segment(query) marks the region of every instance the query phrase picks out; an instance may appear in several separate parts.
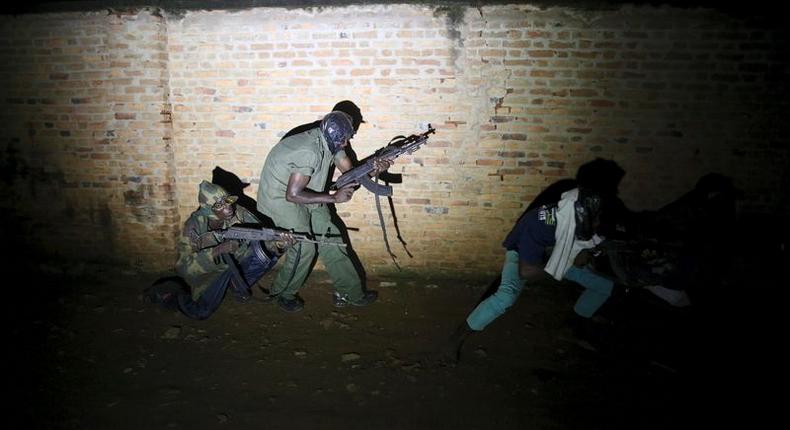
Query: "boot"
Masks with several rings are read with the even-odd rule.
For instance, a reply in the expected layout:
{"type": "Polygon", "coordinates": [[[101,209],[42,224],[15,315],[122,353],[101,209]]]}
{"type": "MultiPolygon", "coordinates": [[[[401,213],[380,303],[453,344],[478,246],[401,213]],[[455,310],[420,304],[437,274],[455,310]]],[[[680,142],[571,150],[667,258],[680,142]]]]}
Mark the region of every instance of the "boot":
{"type": "Polygon", "coordinates": [[[304,306],[304,300],[297,295],[292,299],[288,299],[281,296],[277,298],[277,304],[280,309],[288,313],[294,313],[303,310],[304,306]]]}
{"type": "Polygon", "coordinates": [[[569,324],[573,334],[577,339],[593,343],[595,339],[595,330],[594,323],[591,318],[582,317],[573,312],[569,318],[569,324]]]}
{"type": "Polygon", "coordinates": [[[456,365],[460,360],[463,345],[468,337],[476,331],[471,329],[465,321],[460,324],[445,342],[438,355],[437,360],[440,364],[449,365],[456,365]]]}
{"type": "Polygon", "coordinates": [[[371,304],[377,300],[378,296],[378,292],[374,290],[368,290],[363,292],[363,296],[355,301],[350,300],[347,295],[344,295],[337,292],[333,292],[333,305],[338,308],[342,308],[349,305],[361,307],[367,306],[371,304]]]}
{"type": "Polygon", "coordinates": [[[170,310],[176,310],[178,307],[178,296],[182,294],[187,294],[183,286],[179,282],[168,279],[159,280],[143,291],[143,301],[147,303],[159,304],[164,308],[170,310]]]}

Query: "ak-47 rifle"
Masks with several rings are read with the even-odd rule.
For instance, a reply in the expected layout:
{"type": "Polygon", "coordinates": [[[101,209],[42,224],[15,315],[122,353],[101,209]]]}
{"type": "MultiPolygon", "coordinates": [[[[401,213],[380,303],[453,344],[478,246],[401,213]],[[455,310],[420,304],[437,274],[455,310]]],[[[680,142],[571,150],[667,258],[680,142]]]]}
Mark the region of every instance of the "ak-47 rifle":
{"type": "MultiPolygon", "coordinates": [[[[370,179],[370,174],[376,170],[375,163],[378,159],[392,161],[404,154],[410,154],[416,151],[427,142],[429,135],[435,133],[435,129],[428,123],[428,130],[424,133],[407,136],[397,136],[391,140],[389,144],[378,150],[359,165],[342,174],[330,188],[336,190],[355,182],[359,183],[375,195],[376,206],[386,248],[397,268],[400,269],[395,256],[391,250],[388,239],[384,219],[381,208],[379,197],[384,195],[388,198],[393,214],[393,219],[399,239],[405,248],[406,244],[400,235],[392,201],[392,187],[388,185],[382,185],[370,179]]],[[[406,253],[411,257],[407,248],[406,253]]]]}
{"type": "Polygon", "coordinates": [[[292,233],[287,231],[260,227],[260,228],[245,227],[239,226],[232,226],[224,230],[215,233],[219,236],[221,240],[232,239],[266,241],[280,241],[285,239],[284,234],[289,234],[298,242],[304,242],[335,246],[346,247],[345,243],[314,240],[303,234],[292,233]]]}
{"type": "Polygon", "coordinates": [[[379,196],[392,196],[392,187],[378,184],[371,180],[370,176],[371,172],[375,171],[375,161],[383,159],[391,161],[404,154],[410,154],[418,150],[421,146],[427,142],[429,135],[435,133],[435,129],[428,124],[428,130],[421,134],[413,134],[407,137],[402,136],[398,136],[392,139],[389,144],[381,148],[359,165],[351,169],[339,176],[337,180],[330,188],[335,190],[339,189],[353,182],[357,182],[373,193],[379,196]]]}

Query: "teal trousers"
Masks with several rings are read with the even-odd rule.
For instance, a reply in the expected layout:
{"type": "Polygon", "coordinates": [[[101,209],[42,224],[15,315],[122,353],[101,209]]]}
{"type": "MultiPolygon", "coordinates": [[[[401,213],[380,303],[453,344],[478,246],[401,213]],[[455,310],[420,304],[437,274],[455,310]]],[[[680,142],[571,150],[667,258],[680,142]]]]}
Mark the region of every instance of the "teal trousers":
{"type": "MultiPolygon", "coordinates": [[[[519,254],[515,251],[507,251],[501,274],[501,282],[496,292],[480,303],[469,315],[465,321],[472,330],[481,331],[494,320],[503,314],[514,304],[524,287],[524,283],[519,276],[519,254]]],[[[584,289],[574,306],[574,311],[580,316],[589,318],[603,305],[611,294],[614,285],[612,281],[595,273],[588,269],[573,266],[565,273],[564,278],[580,284],[584,289]]]]}

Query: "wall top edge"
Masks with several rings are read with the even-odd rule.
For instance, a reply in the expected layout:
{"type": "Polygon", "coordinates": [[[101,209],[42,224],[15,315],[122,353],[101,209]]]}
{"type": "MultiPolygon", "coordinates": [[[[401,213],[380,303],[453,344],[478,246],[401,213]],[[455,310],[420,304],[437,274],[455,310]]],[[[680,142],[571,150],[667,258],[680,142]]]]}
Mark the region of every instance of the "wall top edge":
{"type": "Polygon", "coordinates": [[[98,11],[111,9],[116,13],[133,13],[137,10],[145,8],[158,8],[174,13],[199,10],[241,10],[265,7],[273,7],[291,9],[341,7],[359,5],[391,5],[400,4],[442,7],[479,7],[505,5],[522,5],[540,8],[553,8],[557,7],[596,11],[616,10],[625,7],[668,7],[688,9],[706,8],[741,16],[770,16],[777,11],[777,6],[767,0],[757,0],[757,3],[751,2],[748,8],[734,6],[730,3],[713,0],[671,0],[657,1],[635,0],[447,0],[398,1],[372,0],[182,0],[98,0],[48,1],[30,0],[25,2],[9,2],[0,8],[0,15],[16,15],[45,13],[98,11]]]}

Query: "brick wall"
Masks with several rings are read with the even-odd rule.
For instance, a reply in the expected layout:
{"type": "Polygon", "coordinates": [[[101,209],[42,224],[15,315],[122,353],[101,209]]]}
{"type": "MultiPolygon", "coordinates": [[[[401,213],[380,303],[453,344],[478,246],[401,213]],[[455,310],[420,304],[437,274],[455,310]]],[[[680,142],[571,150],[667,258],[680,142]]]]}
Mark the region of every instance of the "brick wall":
{"type": "Polygon", "coordinates": [[[173,191],[174,175],[168,93],[166,24],[160,16],[145,11],[124,15],[101,13],[37,15],[2,18],[2,124],[0,139],[3,145],[4,180],[2,190],[4,208],[13,207],[12,218],[4,227],[14,222],[24,231],[24,239],[38,253],[152,267],[159,262],[172,260],[173,237],[179,222],[173,191]]]}
{"type": "MultiPolygon", "coordinates": [[[[614,158],[627,172],[620,191],[627,204],[636,209],[658,208],[691,188],[700,175],[715,170],[732,176],[745,194],[742,211],[787,214],[788,154],[786,121],[788,64],[787,32],[762,22],[738,20],[713,11],[627,7],[614,11],[585,11],[509,6],[479,8],[369,5],[340,8],[169,12],[142,10],[125,14],[76,13],[1,18],[2,75],[5,130],[0,131],[7,173],[2,193],[13,198],[13,212],[36,237],[53,233],[64,240],[45,244],[52,253],[108,256],[97,244],[110,245],[117,260],[150,268],[166,268],[173,260],[173,239],[182,221],[196,206],[196,187],[217,165],[251,184],[245,192],[254,198],[260,169],[270,148],[292,127],[318,119],[338,101],[349,99],[359,105],[366,120],[352,145],[362,158],[396,135],[420,131],[428,122],[438,129],[427,148],[398,161],[392,170],[404,175],[393,196],[400,231],[414,257],[410,260],[394,238],[392,216],[386,219],[394,249],[405,269],[421,273],[492,272],[500,265],[500,241],[530,200],[553,181],[574,175],[577,166],[596,157],[614,158]]],[[[391,270],[372,196],[363,190],[337,210],[348,227],[354,248],[370,272],[391,270]]]]}

